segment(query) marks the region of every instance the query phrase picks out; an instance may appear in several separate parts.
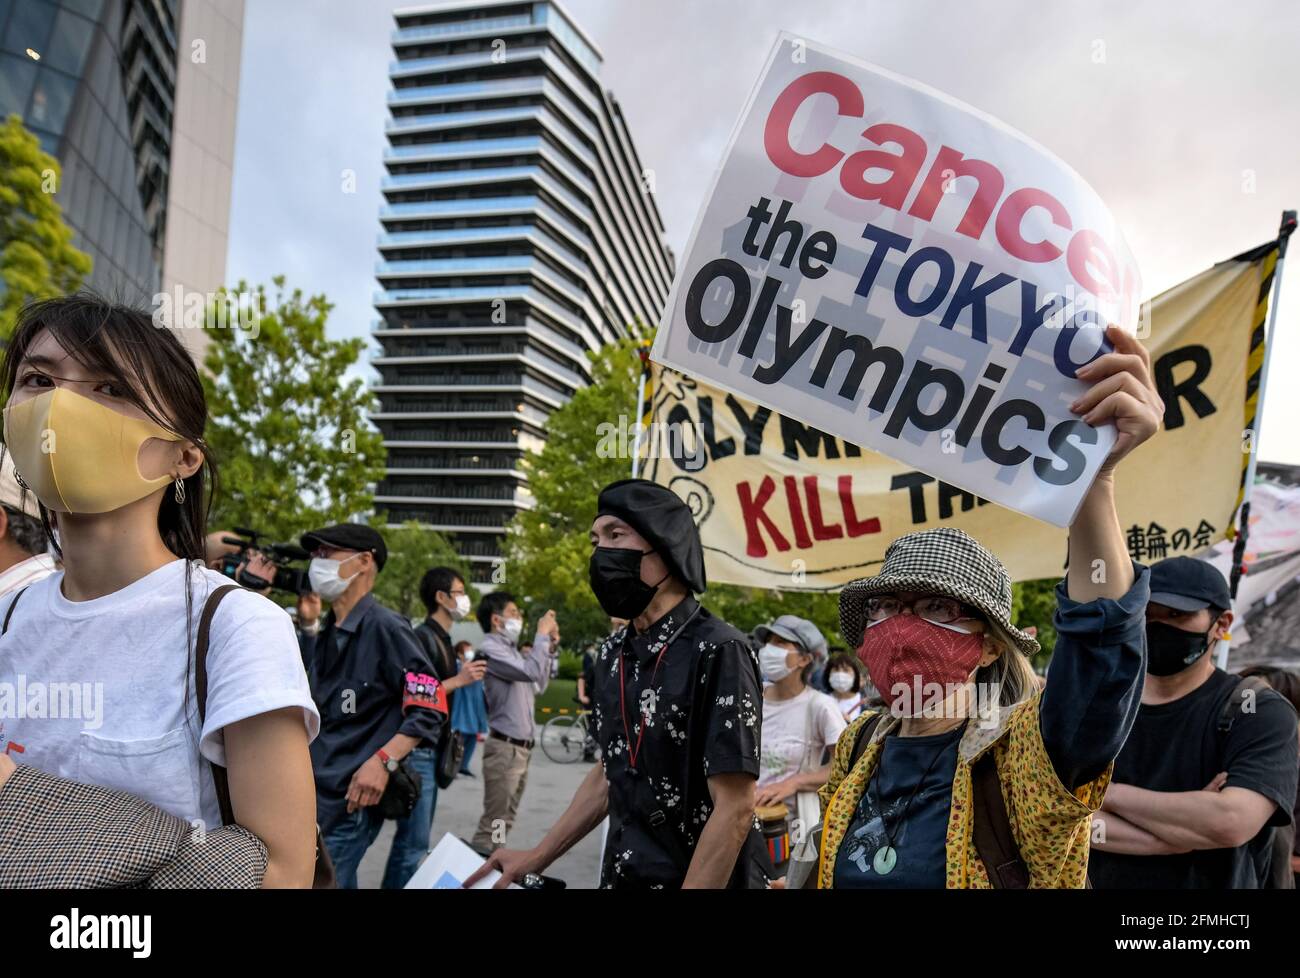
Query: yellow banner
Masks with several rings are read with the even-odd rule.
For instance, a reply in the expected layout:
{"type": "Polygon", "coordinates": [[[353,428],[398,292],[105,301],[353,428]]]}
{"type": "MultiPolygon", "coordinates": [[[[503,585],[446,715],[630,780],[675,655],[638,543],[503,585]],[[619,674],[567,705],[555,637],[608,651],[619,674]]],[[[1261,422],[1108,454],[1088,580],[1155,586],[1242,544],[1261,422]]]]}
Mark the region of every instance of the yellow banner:
{"type": "MultiPolygon", "coordinates": [[[[1061,576],[1066,556],[1066,531],[992,504],[916,470],[806,426],[657,364],[643,471],[647,477],[674,490],[690,503],[701,531],[709,582],[792,589],[834,589],[853,579],[875,573],[889,543],[903,533],[944,525],[960,527],[1004,560],[1014,581],[1061,576]]],[[[1116,477],[1119,512],[1133,558],[1143,562],[1199,551],[1224,538],[1237,504],[1253,421],[1263,318],[1277,249],[1266,247],[1217,265],[1151,300],[1145,339],[1166,410],[1164,429],[1121,463],[1116,477]]]]}

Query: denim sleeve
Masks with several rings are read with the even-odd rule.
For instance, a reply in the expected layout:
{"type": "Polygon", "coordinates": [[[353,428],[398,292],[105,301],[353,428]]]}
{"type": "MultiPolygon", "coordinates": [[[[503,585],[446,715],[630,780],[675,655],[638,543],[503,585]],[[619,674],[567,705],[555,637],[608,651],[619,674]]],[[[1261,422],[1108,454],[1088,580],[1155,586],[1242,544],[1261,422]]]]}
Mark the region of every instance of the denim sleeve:
{"type": "Polygon", "coordinates": [[[1137,717],[1146,665],[1145,610],[1149,597],[1149,569],[1134,564],[1135,584],[1119,599],[1102,598],[1080,604],[1069,597],[1064,579],[1057,587],[1057,608],[1054,619],[1058,637],[1048,671],[1040,709],[1040,728],[1046,750],[1062,783],[1072,791],[1098,777],[1120,752],[1137,717]]]}

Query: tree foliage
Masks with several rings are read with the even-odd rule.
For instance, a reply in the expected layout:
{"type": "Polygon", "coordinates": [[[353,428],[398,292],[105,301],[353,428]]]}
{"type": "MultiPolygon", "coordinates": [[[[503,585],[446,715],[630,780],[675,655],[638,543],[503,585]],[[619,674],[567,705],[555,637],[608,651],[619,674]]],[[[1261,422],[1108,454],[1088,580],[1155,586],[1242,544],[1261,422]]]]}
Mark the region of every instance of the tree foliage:
{"type": "Polygon", "coordinates": [[[347,520],[371,509],[374,484],[384,475],[385,455],[380,434],[370,427],[365,415],[374,400],[361,379],[344,380],[345,371],[356,363],[365,345],[361,338],[331,340],[326,338],[326,321],[332,306],[323,295],[305,297],[299,289],[286,293],[284,277],[273,278],[274,296],[261,284],[254,290],[241,281],[235,294],[250,296],[254,317],[247,327],[210,328],[204,379],[210,417],[207,437],[220,466],[219,489],[214,502],[212,526],[252,526],[274,539],[290,539],[309,529],[347,520]]]}
{"type": "Polygon", "coordinates": [[[75,292],[92,269],[91,257],[72,246],[72,229],[65,223],[55,195],[61,183],[61,169],[56,159],[43,151],[36,136],[25,128],[17,114],[0,124],[0,341],[7,340],[12,333],[18,311],[26,302],[75,292]]]}
{"type": "Polygon", "coordinates": [[[423,618],[428,613],[419,596],[419,585],[425,573],[433,567],[444,566],[454,568],[465,580],[472,607],[477,603],[477,593],[469,582],[470,568],[441,533],[413,521],[409,521],[396,528],[376,527],[384,536],[388,554],[384,568],[378,573],[373,593],[379,602],[411,619],[423,618]]]}

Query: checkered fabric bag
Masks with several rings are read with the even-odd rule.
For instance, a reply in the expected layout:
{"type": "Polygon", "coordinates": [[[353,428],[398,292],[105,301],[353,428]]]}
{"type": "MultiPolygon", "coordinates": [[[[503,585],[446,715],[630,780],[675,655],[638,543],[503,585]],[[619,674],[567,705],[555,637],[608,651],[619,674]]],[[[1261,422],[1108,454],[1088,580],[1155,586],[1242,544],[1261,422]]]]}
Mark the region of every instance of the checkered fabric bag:
{"type": "Polygon", "coordinates": [[[1011,623],[1012,591],[1009,575],[1002,563],[968,534],[955,528],[942,527],[904,535],[893,541],[887,549],[880,575],[851,582],[841,590],[839,605],[841,634],[851,648],[859,648],[868,620],[867,601],[872,596],[903,591],[935,594],[953,598],[979,610],[991,625],[1028,657],[1040,651],[1038,642],[1011,623]]]}
{"type": "Polygon", "coordinates": [[[69,781],[28,766],[19,766],[0,791],[0,888],[260,888],[267,864],[267,850],[260,840],[240,827],[226,827],[204,833],[195,831],[190,824],[126,792],[69,781]]]}

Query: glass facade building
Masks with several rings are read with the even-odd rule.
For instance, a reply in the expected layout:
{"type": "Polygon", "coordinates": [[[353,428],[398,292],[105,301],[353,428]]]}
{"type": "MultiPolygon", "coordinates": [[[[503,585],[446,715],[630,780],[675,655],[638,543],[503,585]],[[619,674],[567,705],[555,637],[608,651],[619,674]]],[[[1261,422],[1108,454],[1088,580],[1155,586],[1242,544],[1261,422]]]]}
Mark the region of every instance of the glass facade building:
{"type": "MultiPolygon", "coordinates": [[[[16,113],[62,166],[62,180],[57,195],[77,247],[91,255],[94,264],[86,286],[112,298],[148,307],[156,294],[177,288],[209,292],[223,285],[242,39],[244,0],[0,0],[0,120],[16,113]]],[[[201,331],[186,331],[185,340],[200,350],[201,331]]]]}
{"type": "Polygon", "coordinates": [[[663,227],[618,103],[599,83],[601,53],[556,2],[451,3],[396,11],[385,160],[375,324],[378,411],[371,416],[388,446],[388,468],[375,500],[392,525],[413,519],[446,533],[472,565],[476,581],[489,581],[508,520],[531,503],[520,459],[545,443],[547,418],[591,379],[586,353],[659,318],[672,277],[673,257],[663,241],[663,227]]]}
{"type": "Polygon", "coordinates": [[[74,244],[94,259],[89,287],[127,301],[147,302],[161,288],[177,67],[177,23],[179,0],[0,0],[0,117],[16,113],[40,139],[44,149],[60,160],[63,174],[59,195],[65,218],[75,231],[74,244]]]}

